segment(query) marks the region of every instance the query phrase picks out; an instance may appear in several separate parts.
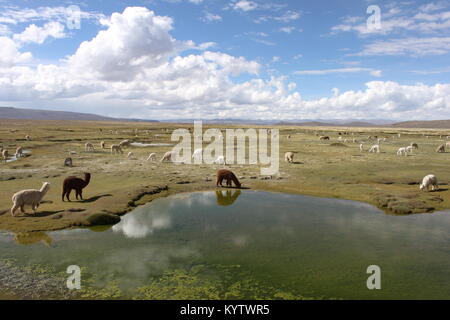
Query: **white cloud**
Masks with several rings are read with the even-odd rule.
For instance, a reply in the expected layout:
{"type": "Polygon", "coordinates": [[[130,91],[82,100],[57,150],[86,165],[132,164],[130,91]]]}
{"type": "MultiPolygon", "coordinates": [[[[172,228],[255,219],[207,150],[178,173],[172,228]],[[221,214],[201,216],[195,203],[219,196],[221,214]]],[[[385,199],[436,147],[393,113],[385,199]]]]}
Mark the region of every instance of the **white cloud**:
{"type": "Polygon", "coordinates": [[[352,54],[350,55],[365,56],[400,55],[422,56],[429,55],[441,55],[450,52],[450,37],[413,38],[385,40],[379,40],[365,46],[362,51],[356,54],[352,54]]]}
{"type": "Polygon", "coordinates": [[[245,12],[254,10],[258,8],[258,4],[255,2],[247,0],[240,0],[238,1],[237,1],[230,3],[230,7],[235,10],[245,11],[243,12],[245,12]]]}
{"type": "Polygon", "coordinates": [[[30,43],[28,42],[42,44],[48,37],[52,37],[57,39],[62,38],[67,36],[64,31],[65,26],[58,22],[47,22],[43,27],[39,27],[34,24],[29,25],[22,33],[13,35],[13,39],[20,44],[30,43]]]}
{"type": "MultiPolygon", "coordinates": [[[[50,107],[62,106],[70,110],[97,112],[112,116],[165,119],[184,118],[216,118],[220,117],[270,119],[331,118],[406,118],[411,119],[437,116],[450,117],[450,84],[438,84],[431,86],[420,84],[406,86],[395,82],[374,81],[367,83],[365,90],[341,92],[335,88],[331,97],[312,100],[303,100],[294,83],[288,83],[284,77],[260,78],[261,66],[257,62],[219,52],[207,51],[181,56],[180,52],[190,49],[211,47],[209,43],[197,45],[191,41],[181,42],[171,37],[172,20],[167,17],[158,16],[146,8],[128,8],[122,13],[113,14],[106,22],[106,29],[100,31],[92,40],[83,42],[73,55],[59,64],[41,64],[36,67],[20,66],[32,54],[19,52],[17,45],[10,37],[0,37],[0,46],[7,49],[0,57],[0,103],[13,102],[18,106],[46,105],[50,107]]],[[[366,68],[345,68],[341,69],[314,70],[320,74],[326,72],[369,72],[376,76],[378,70],[366,68]]],[[[314,74],[313,70],[303,70],[304,74],[314,74]]]]}
{"type": "Polygon", "coordinates": [[[172,19],[168,17],[155,15],[153,11],[140,7],[128,7],[121,13],[113,13],[110,19],[103,22],[108,28],[99,32],[92,40],[83,42],[74,55],[69,58],[69,64],[84,73],[94,74],[105,80],[122,80],[127,81],[133,79],[143,68],[156,67],[166,62],[168,58],[183,49],[194,46],[193,43],[183,43],[175,40],[169,33],[172,28],[172,19]]]}
{"type": "MultiPolygon", "coordinates": [[[[24,9],[20,9],[12,7],[6,8],[0,12],[0,23],[15,24],[27,22],[32,21],[57,21],[62,23],[66,23],[68,16],[68,11],[67,7],[60,6],[58,7],[41,7],[33,9],[26,8],[24,9]]],[[[83,20],[93,20],[97,21],[105,17],[104,15],[99,13],[93,12],[86,12],[80,9],[80,18],[83,20]]]]}
{"type": "Polygon", "coordinates": [[[10,38],[1,36],[0,39],[1,54],[0,55],[0,68],[11,67],[16,64],[28,61],[32,58],[32,53],[28,52],[23,53],[19,52],[17,44],[10,38]]]}
{"type": "Polygon", "coordinates": [[[415,10],[410,10],[403,8],[393,7],[387,12],[381,11],[381,20],[380,22],[381,28],[368,28],[366,21],[367,17],[344,17],[341,24],[336,25],[331,28],[331,34],[335,34],[341,32],[355,32],[361,36],[397,33],[401,31],[407,31],[426,34],[441,32],[450,31],[450,11],[445,11],[435,12],[438,10],[445,9],[444,5],[431,3],[422,6],[415,10]]]}
{"type": "Polygon", "coordinates": [[[382,75],[382,71],[370,68],[337,68],[336,69],[332,69],[310,70],[305,70],[295,71],[294,74],[301,75],[325,75],[339,73],[356,73],[367,72],[371,74],[372,76],[379,77],[382,75]]]}
{"type": "Polygon", "coordinates": [[[282,32],[290,34],[291,33],[297,28],[291,26],[289,27],[283,27],[279,29],[282,32]]]}
{"type": "Polygon", "coordinates": [[[219,15],[208,12],[205,12],[205,14],[203,18],[202,16],[202,20],[206,22],[215,22],[222,21],[222,17],[219,15]]]}
{"type": "Polygon", "coordinates": [[[257,24],[258,23],[270,21],[275,21],[283,23],[288,23],[297,20],[301,17],[301,13],[296,11],[289,10],[284,13],[285,14],[275,16],[273,15],[269,15],[262,16],[254,20],[257,24]]]}

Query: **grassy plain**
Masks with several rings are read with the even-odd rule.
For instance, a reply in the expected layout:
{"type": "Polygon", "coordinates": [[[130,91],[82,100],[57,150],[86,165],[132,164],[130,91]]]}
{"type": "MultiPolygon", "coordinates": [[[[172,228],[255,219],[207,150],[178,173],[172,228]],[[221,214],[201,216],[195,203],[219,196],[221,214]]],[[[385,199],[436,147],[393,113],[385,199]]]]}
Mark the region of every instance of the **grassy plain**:
{"type": "MultiPolygon", "coordinates": [[[[224,166],[216,165],[183,165],[159,162],[165,152],[171,150],[171,146],[132,147],[124,150],[124,155],[112,155],[109,150],[110,145],[125,139],[143,143],[176,144],[170,140],[172,131],[177,128],[192,128],[192,124],[128,122],[35,121],[27,120],[0,120],[0,144],[12,154],[19,145],[32,154],[13,162],[0,162],[0,229],[11,231],[18,234],[108,223],[137,206],[155,198],[175,193],[215,189],[215,171],[224,166]],[[18,213],[14,218],[10,213],[12,195],[21,189],[40,188],[43,181],[51,182],[51,188],[35,216],[27,206],[27,214],[18,213]],[[82,177],[83,172],[91,172],[92,180],[83,193],[85,201],[76,201],[72,192],[72,202],[61,202],[62,182],[66,176],[75,175],[82,177]],[[69,151],[76,151],[77,155],[72,155],[74,167],[63,167],[64,159],[69,156],[69,151]],[[145,162],[151,151],[157,154],[158,162],[145,162]],[[85,142],[93,143],[96,150],[92,152],[84,152],[85,142]],[[105,141],[107,149],[100,150],[100,141],[105,141]],[[126,156],[130,150],[135,156],[128,160],[126,156]],[[32,136],[30,142],[25,139],[26,135],[32,136]]],[[[240,179],[243,186],[253,189],[356,200],[373,204],[385,210],[387,214],[403,214],[426,213],[450,208],[450,192],[448,185],[450,178],[450,153],[435,153],[437,146],[446,143],[450,130],[385,128],[356,128],[276,126],[280,131],[280,174],[270,177],[260,176],[260,165],[227,165],[240,179]],[[419,183],[424,176],[431,173],[438,177],[440,188],[437,192],[420,192],[419,183]],[[368,140],[368,136],[387,137],[381,144],[381,153],[368,153],[367,149],[375,142],[368,140]],[[407,156],[396,156],[397,149],[408,145],[412,142],[417,143],[420,148],[407,156]],[[294,163],[285,163],[283,154],[288,151],[296,151],[294,163]],[[331,141],[320,141],[318,135],[330,135],[331,141]],[[363,141],[365,150],[361,152],[358,145],[363,141]],[[339,141],[339,133],[347,133],[339,141]]],[[[246,126],[222,125],[204,125],[202,129],[215,128],[246,128],[246,126]]]]}

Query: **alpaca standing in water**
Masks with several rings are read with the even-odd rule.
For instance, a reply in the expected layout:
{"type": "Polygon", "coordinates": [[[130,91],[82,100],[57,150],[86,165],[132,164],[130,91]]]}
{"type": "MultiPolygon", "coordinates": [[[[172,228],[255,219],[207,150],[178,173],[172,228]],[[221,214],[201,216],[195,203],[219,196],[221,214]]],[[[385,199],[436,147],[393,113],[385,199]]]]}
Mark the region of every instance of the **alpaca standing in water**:
{"type": "Polygon", "coordinates": [[[62,201],[64,201],[64,197],[66,197],[68,201],[71,201],[69,197],[72,190],[73,189],[75,189],[76,193],[76,197],[77,201],[79,195],[82,201],[83,200],[82,193],[83,188],[84,188],[88,185],[90,181],[91,175],[90,173],[85,173],[84,175],[84,179],[72,176],[66,178],[63,183],[63,186],[62,201]]]}
{"type": "Polygon", "coordinates": [[[241,184],[233,172],[229,170],[222,169],[217,171],[217,177],[216,186],[222,186],[222,182],[225,178],[227,187],[231,187],[232,185],[231,181],[232,182],[233,181],[237,188],[241,188],[241,184]]]}

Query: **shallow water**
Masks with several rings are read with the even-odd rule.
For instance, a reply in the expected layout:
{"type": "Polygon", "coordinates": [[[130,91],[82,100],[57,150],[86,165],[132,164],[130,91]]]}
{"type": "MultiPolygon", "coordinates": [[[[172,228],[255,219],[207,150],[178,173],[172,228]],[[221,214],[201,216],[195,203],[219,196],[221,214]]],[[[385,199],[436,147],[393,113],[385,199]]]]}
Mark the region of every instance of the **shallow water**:
{"type": "Polygon", "coordinates": [[[130,144],[135,147],[144,147],[161,146],[173,146],[173,144],[161,143],[146,143],[134,142],[130,144]]]}
{"type": "Polygon", "coordinates": [[[376,298],[389,299],[450,299],[450,212],[404,216],[390,216],[367,204],[352,201],[263,192],[228,190],[226,191],[182,194],[156,200],[129,213],[116,226],[93,229],[78,229],[28,235],[0,233],[0,258],[13,258],[20,264],[35,264],[50,265],[61,271],[71,264],[79,265],[99,287],[115,282],[125,297],[137,296],[136,289],[142,287],[139,298],[297,298],[304,297],[321,298],[368,299],[376,298]],[[381,290],[368,290],[365,283],[369,275],[366,271],[369,265],[378,265],[381,269],[381,290]]]}
{"type": "Polygon", "coordinates": [[[10,155],[7,159],[6,161],[7,163],[16,161],[22,158],[27,157],[31,155],[31,151],[29,150],[23,150],[23,156],[18,158],[17,158],[15,154],[10,155]]]}

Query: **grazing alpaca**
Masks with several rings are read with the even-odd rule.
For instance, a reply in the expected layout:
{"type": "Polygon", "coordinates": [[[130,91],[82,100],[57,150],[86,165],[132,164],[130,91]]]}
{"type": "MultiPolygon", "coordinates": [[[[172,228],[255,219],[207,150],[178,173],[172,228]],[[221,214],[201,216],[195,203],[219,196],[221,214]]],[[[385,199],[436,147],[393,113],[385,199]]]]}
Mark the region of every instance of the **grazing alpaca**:
{"type": "Polygon", "coordinates": [[[203,152],[201,148],[195,150],[192,156],[192,159],[196,160],[200,162],[202,161],[202,152],[203,152]]]}
{"type": "Polygon", "coordinates": [[[23,190],[16,193],[12,196],[13,206],[11,209],[12,216],[15,216],[15,211],[20,207],[22,213],[25,213],[24,206],[30,204],[35,214],[41,201],[51,186],[48,182],[44,182],[40,190],[33,189],[23,190]]]}
{"type": "Polygon", "coordinates": [[[64,197],[66,197],[68,201],[71,201],[69,197],[72,190],[73,189],[75,189],[76,193],[76,197],[77,201],[79,195],[82,201],[83,200],[82,193],[83,188],[85,188],[89,183],[91,178],[91,174],[89,173],[85,173],[84,175],[84,179],[72,176],[66,178],[63,183],[62,201],[64,201],[64,197]]]}
{"type": "Polygon", "coordinates": [[[216,160],[213,162],[216,164],[224,165],[226,164],[224,156],[222,155],[223,156],[218,156],[216,160]]]}
{"type": "Polygon", "coordinates": [[[420,190],[424,190],[425,188],[428,192],[430,186],[431,186],[433,191],[439,189],[437,179],[434,175],[431,174],[424,177],[420,186],[420,190]]]}
{"type": "Polygon", "coordinates": [[[85,150],[86,152],[91,151],[95,151],[93,144],[89,142],[88,141],[85,145],[85,150]]]}
{"type": "Polygon", "coordinates": [[[216,186],[222,186],[222,182],[225,178],[227,187],[231,187],[232,186],[232,182],[231,184],[232,180],[238,189],[239,188],[241,187],[241,184],[237,178],[234,173],[228,170],[223,169],[217,171],[217,177],[216,186]]]}
{"type": "Polygon", "coordinates": [[[285,155],[285,161],[289,163],[292,163],[294,158],[294,152],[286,152],[285,155]]]}
{"type": "Polygon", "coordinates": [[[118,145],[113,145],[115,144],[111,145],[111,154],[117,153],[118,155],[118,153],[123,154],[123,152],[120,146],[118,145]]]}
{"type": "Polygon", "coordinates": [[[398,149],[397,154],[398,155],[403,155],[407,156],[407,149],[404,147],[402,147],[398,149]]]}
{"type": "Polygon", "coordinates": [[[380,148],[378,144],[376,144],[372,146],[369,150],[369,152],[373,152],[373,153],[377,152],[375,153],[380,153],[380,148]]]}
{"type": "Polygon", "coordinates": [[[16,150],[15,156],[16,158],[23,157],[23,148],[19,146],[16,150]]]}
{"type": "Polygon", "coordinates": [[[120,142],[119,145],[122,148],[126,148],[131,146],[131,142],[128,140],[124,140],[120,142]]]}
{"type": "Polygon", "coordinates": [[[147,159],[147,161],[156,161],[156,153],[150,153],[150,154],[147,159]]]}
{"type": "Polygon", "coordinates": [[[103,141],[100,142],[100,147],[101,149],[105,149],[105,142],[103,141]]]}
{"type": "Polygon", "coordinates": [[[9,153],[7,149],[3,149],[2,152],[2,156],[4,160],[5,164],[7,161],[7,159],[9,155],[9,153]]]}
{"type": "Polygon", "coordinates": [[[436,152],[440,153],[444,153],[445,151],[445,145],[443,144],[439,146],[436,150],[436,152]]]}
{"type": "Polygon", "coordinates": [[[171,162],[175,162],[176,160],[176,152],[174,151],[169,151],[165,153],[161,159],[160,162],[164,162],[168,161],[171,162]]]}

